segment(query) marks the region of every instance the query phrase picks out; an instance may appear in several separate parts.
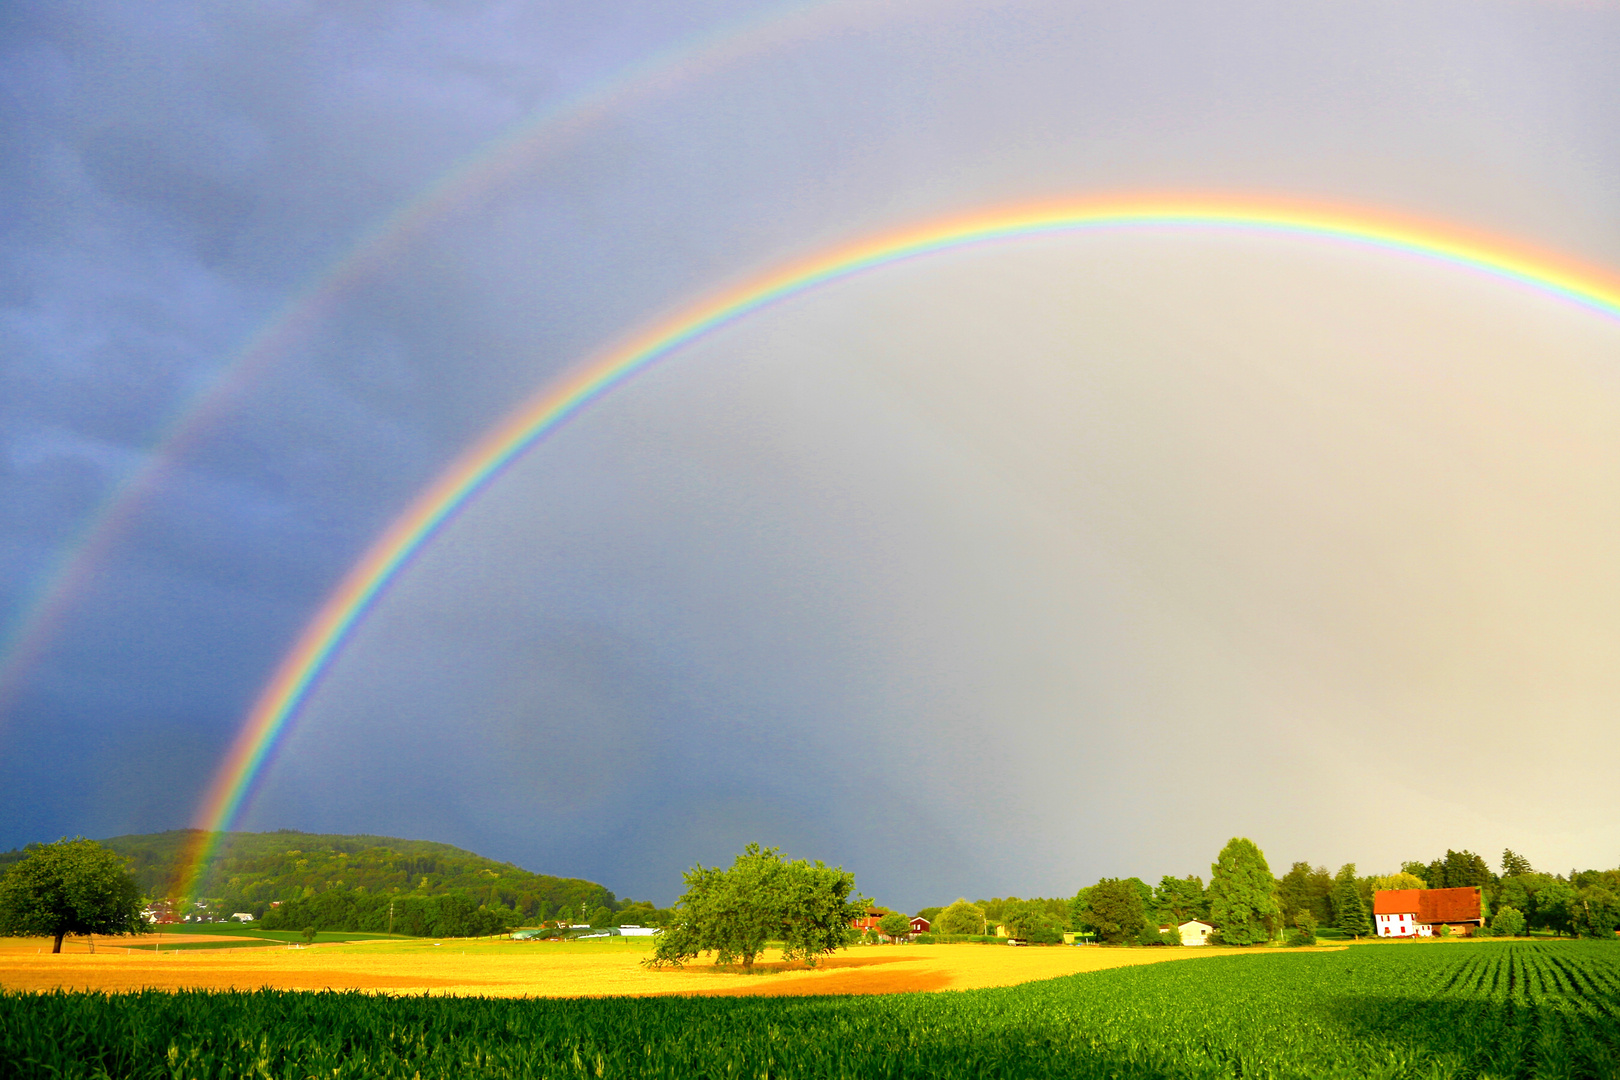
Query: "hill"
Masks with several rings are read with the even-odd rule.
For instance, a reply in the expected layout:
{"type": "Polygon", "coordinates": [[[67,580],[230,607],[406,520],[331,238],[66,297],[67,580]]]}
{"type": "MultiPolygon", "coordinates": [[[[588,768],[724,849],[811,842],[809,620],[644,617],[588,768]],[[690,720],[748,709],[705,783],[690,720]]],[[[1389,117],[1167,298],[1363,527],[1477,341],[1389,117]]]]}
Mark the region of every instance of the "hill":
{"type": "MultiPolygon", "coordinates": [[[[507,907],[526,919],[547,919],[565,908],[575,917],[586,917],[601,907],[613,912],[625,906],[604,886],[587,880],[538,874],[443,843],[368,835],[325,835],[283,830],[272,833],[228,833],[198,879],[196,895],[209,901],[210,909],[227,916],[237,910],[262,915],[273,901],[298,901],[331,891],[422,898],[453,894],[467,897],[482,905],[507,907]]],[[[197,836],[197,830],[174,830],[161,833],[119,836],[99,842],[126,859],[143,893],[156,897],[176,894],[182,856],[197,836]]],[[[20,851],[0,855],[0,868],[23,855],[20,851]]]]}

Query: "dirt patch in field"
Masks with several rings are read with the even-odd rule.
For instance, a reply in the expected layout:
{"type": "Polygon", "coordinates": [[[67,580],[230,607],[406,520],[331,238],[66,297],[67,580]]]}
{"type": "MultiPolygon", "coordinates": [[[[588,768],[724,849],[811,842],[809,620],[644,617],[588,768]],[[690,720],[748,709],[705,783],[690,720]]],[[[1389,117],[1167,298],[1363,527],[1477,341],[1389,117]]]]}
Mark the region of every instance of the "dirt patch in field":
{"type": "Polygon", "coordinates": [[[356,989],[394,994],[417,993],[504,996],[569,997],[625,995],[760,995],[873,994],[1003,986],[1126,965],[1188,960],[1243,951],[1211,948],[1161,949],[1011,948],[988,945],[864,946],[825,959],[814,970],[767,953],[751,974],[701,960],[681,968],[645,968],[651,945],[613,941],[595,945],[500,941],[464,942],[394,941],[281,948],[152,952],[99,945],[95,956],[82,951],[51,956],[48,942],[16,939],[0,952],[0,987],[13,990],[86,989],[113,991],[196,988],[356,989]]]}

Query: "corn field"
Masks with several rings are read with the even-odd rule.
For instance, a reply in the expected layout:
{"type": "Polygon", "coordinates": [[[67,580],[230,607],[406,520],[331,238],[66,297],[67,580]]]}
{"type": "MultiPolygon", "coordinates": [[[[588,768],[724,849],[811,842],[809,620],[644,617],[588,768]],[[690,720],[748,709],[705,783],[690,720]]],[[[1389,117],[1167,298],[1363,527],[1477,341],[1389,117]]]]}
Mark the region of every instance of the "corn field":
{"type": "Polygon", "coordinates": [[[866,997],[583,999],[390,998],[359,993],[239,992],[0,994],[0,1076],[189,1078],[501,1077],[834,1078],[1079,1077],[1620,1078],[1620,943],[1483,943],[1365,945],[1334,953],[1275,953],[1120,968],[1005,989],[866,997]]]}

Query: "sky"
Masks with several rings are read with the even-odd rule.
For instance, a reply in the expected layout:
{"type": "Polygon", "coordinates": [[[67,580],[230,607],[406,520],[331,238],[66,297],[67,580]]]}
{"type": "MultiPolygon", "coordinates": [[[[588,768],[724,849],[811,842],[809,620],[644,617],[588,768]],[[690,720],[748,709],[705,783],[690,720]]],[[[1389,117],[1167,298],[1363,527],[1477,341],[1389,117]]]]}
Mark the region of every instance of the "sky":
{"type": "MultiPolygon", "coordinates": [[[[765,308],[682,350],[603,397],[526,453],[452,519],[380,596],[294,717],[235,825],[426,838],[668,904],[688,866],[724,862],[752,840],[853,870],[863,893],[907,910],[964,896],[1067,895],[1103,876],[1203,874],[1229,836],[1253,837],[1279,874],[1295,859],[1380,873],[1454,849],[1520,851],[1542,870],[1615,865],[1620,847],[1620,562],[1620,321],[1454,267],[1299,237],[1162,229],[1022,240],[910,260],[765,308]]],[[[149,3],[8,4],[0,19],[0,699],[0,845],[187,827],[256,698],[329,592],[420,491],[517,403],[655,322],[768,268],[907,224],[1029,201],[1170,190],[1318,201],[1442,221],[1620,271],[1620,5],[1601,3],[555,3],[149,3]]]]}

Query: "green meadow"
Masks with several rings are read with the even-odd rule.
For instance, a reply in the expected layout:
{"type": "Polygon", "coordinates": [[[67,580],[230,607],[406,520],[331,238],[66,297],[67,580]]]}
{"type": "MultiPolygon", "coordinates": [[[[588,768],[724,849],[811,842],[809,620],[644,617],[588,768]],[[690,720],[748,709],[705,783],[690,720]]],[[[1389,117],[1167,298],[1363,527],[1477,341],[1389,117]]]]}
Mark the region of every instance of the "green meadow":
{"type": "Polygon", "coordinates": [[[1004,989],[866,997],[535,1000],[389,997],[356,993],[220,992],[0,994],[0,1073],[7,1076],[189,1078],[244,1077],[628,1077],[1051,1078],[1566,1078],[1580,1080],[1620,1076],[1620,946],[1604,942],[1480,942],[1458,947],[1356,947],[1334,952],[1280,952],[1109,970],[1004,989]]]}

